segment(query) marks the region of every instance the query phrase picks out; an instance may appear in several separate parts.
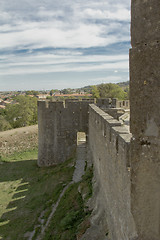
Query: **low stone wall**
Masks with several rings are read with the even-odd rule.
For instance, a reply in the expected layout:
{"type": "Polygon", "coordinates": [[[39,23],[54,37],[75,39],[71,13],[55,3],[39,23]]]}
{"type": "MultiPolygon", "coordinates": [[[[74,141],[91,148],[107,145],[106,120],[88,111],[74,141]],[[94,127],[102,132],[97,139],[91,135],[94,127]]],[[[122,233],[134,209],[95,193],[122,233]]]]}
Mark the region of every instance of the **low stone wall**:
{"type": "Polygon", "coordinates": [[[119,108],[107,108],[109,109],[104,109],[104,112],[108,113],[109,115],[118,120],[120,116],[121,116],[125,113],[125,109],[119,108]]]}
{"type": "Polygon", "coordinates": [[[36,125],[32,126],[14,129],[2,132],[0,132],[0,156],[5,156],[13,154],[15,152],[20,152],[28,149],[29,150],[36,148],[38,145],[38,126],[36,125]]]}
{"type": "Polygon", "coordinates": [[[129,109],[130,107],[130,101],[128,100],[119,100],[115,98],[111,99],[112,98],[99,98],[98,100],[97,98],[95,102],[98,107],[106,109],[111,108],[118,108],[129,109]]]}
{"type": "Polygon", "coordinates": [[[105,205],[100,207],[104,209],[109,231],[109,235],[110,239],[119,240],[125,240],[132,239],[136,236],[134,222],[131,214],[130,207],[131,200],[130,193],[130,171],[129,152],[131,135],[129,132],[127,127],[123,126],[120,122],[109,115],[93,104],[90,104],[89,111],[89,147],[94,167],[96,184],[98,183],[99,191],[99,197],[100,201],[105,205]]]}

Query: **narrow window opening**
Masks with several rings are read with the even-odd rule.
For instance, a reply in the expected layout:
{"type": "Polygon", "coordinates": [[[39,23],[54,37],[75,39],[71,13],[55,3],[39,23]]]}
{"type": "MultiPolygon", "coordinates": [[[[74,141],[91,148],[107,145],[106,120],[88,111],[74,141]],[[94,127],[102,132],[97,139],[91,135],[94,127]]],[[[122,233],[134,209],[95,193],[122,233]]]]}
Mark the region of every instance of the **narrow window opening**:
{"type": "Polygon", "coordinates": [[[86,143],[86,133],[84,132],[77,132],[77,145],[81,145],[86,143]]]}

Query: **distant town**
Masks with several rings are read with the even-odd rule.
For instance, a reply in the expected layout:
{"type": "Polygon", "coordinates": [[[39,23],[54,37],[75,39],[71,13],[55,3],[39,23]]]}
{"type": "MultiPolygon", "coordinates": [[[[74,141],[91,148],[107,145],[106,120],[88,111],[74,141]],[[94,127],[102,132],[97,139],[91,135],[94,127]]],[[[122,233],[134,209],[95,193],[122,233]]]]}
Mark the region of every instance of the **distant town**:
{"type": "MultiPolygon", "coordinates": [[[[110,85],[108,84],[99,84],[101,85],[91,86],[87,86],[80,88],[73,89],[69,88],[60,90],[56,89],[48,90],[44,91],[44,90],[37,91],[33,90],[23,91],[0,91],[0,109],[5,109],[8,104],[16,104],[17,102],[15,99],[15,97],[20,96],[24,96],[35,97],[40,100],[51,99],[54,101],[55,100],[63,100],[66,98],[86,98],[97,97],[95,93],[97,89],[101,86],[110,85]]],[[[112,85],[116,85],[124,90],[124,92],[128,92],[129,86],[129,82],[127,81],[128,82],[124,82],[116,84],[112,84],[112,85]]],[[[101,96],[99,97],[104,97],[102,96],[101,96]]]]}
{"type": "Polygon", "coordinates": [[[0,131],[3,131],[11,129],[16,128],[33,125],[37,124],[37,100],[63,101],[67,98],[73,99],[96,98],[116,98],[120,100],[125,100],[129,99],[129,89],[128,82],[127,82],[117,84],[109,83],[91,86],[87,86],[82,88],[74,89],[69,88],[60,90],[56,89],[52,89],[47,91],[37,91],[33,90],[25,91],[12,91],[0,92],[0,131]]]}
{"type": "Polygon", "coordinates": [[[37,91],[33,90],[29,91],[12,91],[0,92],[0,109],[5,109],[8,104],[14,104],[17,102],[13,99],[18,96],[24,96],[35,97],[38,99],[44,100],[47,99],[63,100],[63,98],[83,98],[87,97],[87,98],[92,96],[91,89],[91,87],[85,87],[82,89],[69,89],[71,88],[60,90],[55,89],[44,91],[37,91]]]}

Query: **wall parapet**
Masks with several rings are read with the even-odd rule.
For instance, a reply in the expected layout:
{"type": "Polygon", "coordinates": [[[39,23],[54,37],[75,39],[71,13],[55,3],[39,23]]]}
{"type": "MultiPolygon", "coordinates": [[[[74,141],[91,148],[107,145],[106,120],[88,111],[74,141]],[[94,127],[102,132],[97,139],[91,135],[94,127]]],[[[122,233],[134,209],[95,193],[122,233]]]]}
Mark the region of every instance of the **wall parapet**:
{"type": "Polygon", "coordinates": [[[116,98],[100,98],[95,100],[97,101],[95,102],[97,106],[103,109],[115,108],[119,108],[128,109],[130,108],[130,101],[128,100],[119,100],[116,98]]]}
{"type": "Polygon", "coordinates": [[[88,135],[88,119],[89,111],[88,113],[89,103],[94,103],[94,99],[74,100],[67,99],[66,101],[53,102],[51,101],[38,101],[38,124],[39,140],[38,163],[39,166],[49,166],[57,164],[64,161],[73,156],[76,148],[77,142],[77,132],[84,132],[88,135]]]}
{"type": "Polygon", "coordinates": [[[132,237],[136,235],[134,221],[131,213],[130,200],[130,143],[132,135],[129,131],[128,126],[123,125],[123,123],[115,119],[95,105],[90,103],[89,110],[89,152],[92,157],[94,168],[95,174],[94,172],[95,179],[98,184],[99,192],[99,200],[103,206],[101,206],[106,213],[106,220],[108,225],[110,237],[112,239],[121,239],[125,240],[132,239],[132,237]]]}
{"type": "MultiPolygon", "coordinates": [[[[94,124],[96,129],[101,132],[103,137],[108,141],[111,143],[112,141],[115,142],[113,139],[117,138],[116,139],[116,146],[115,144],[117,151],[116,149],[117,154],[118,152],[119,147],[118,146],[121,141],[123,141],[123,144],[129,145],[132,135],[129,130],[129,127],[124,125],[122,122],[115,119],[111,116],[95,105],[94,104],[90,104],[89,111],[90,116],[89,119],[92,124],[94,124]]],[[[112,145],[111,148],[113,147],[112,145]]]]}

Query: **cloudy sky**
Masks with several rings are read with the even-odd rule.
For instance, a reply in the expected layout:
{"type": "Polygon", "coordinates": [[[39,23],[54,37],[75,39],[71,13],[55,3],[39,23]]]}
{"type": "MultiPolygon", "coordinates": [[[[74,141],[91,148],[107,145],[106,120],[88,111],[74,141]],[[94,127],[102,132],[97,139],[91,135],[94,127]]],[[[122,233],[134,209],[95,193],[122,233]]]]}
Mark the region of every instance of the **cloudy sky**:
{"type": "Polygon", "coordinates": [[[42,90],[59,88],[60,89],[69,87],[74,88],[102,83],[113,82],[113,83],[127,81],[129,77],[128,51],[130,47],[130,1],[126,0],[30,0],[0,0],[0,90],[24,90],[29,89],[42,90]]]}

